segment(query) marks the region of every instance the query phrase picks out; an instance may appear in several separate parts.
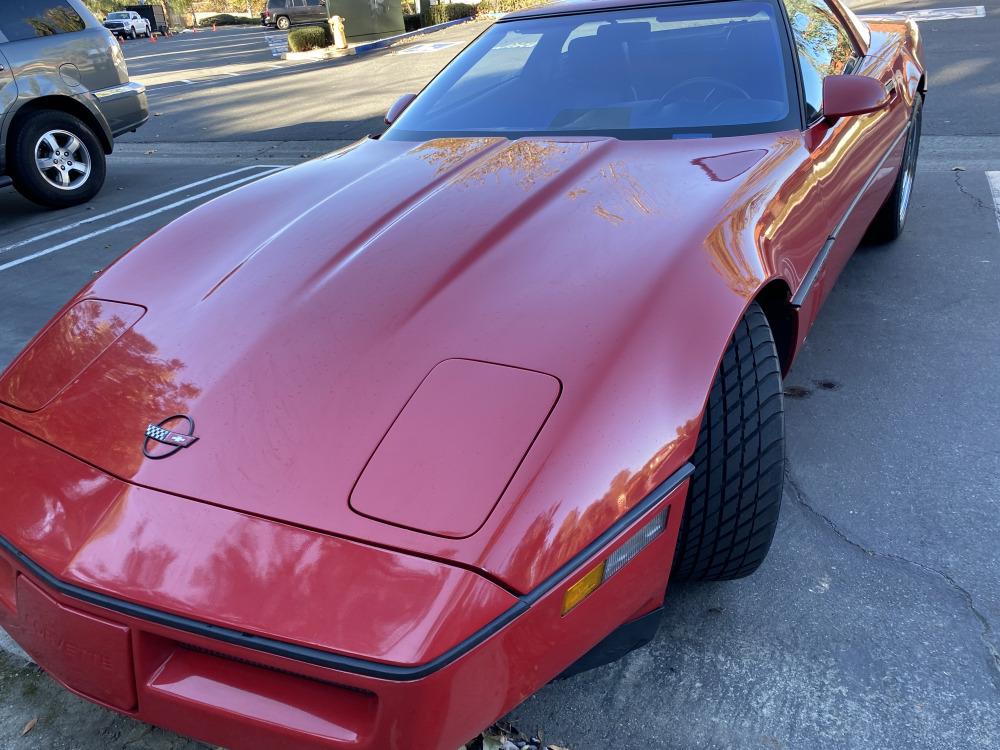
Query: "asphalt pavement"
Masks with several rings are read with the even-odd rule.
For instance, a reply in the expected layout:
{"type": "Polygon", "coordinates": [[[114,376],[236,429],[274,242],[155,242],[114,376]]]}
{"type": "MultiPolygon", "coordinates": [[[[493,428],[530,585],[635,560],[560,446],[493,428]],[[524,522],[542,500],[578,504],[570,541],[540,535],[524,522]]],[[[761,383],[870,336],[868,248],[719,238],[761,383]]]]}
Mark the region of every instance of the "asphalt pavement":
{"type": "MultiPolygon", "coordinates": [[[[1000,2],[988,0],[983,16],[921,21],[930,74],[920,163],[907,230],[892,246],[863,246],[848,264],[787,380],[787,482],[778,536],[759,573],[743,581],[672,587],[657,640],[618,663],[547,686],[507,717],[515,726],[573,750],[601,748],[928,748],[1000,748],[1000,312],[1000,2]]],[[[281,34],[249,27],[124,43],[133,77],[149,84],[153,118],[140,131],[123,139],[110,162],[108,186],[91,205],[56,213],[37,210],[10,190],[0,190],[0,367],[90,277],[152,231],[204,201],[379,129],[381,114],[399,94],[418,89],[486,25],[473,22],[372,55],[320,63],[286,63],[273,56],[281,34]],[[449,46],[401,54],[433,40],[449,46]]],[[[12,748],[178,750],[203,746],[105,711],[68,694],[12,649],[0,652],[0,746],[12,748]],[[39,720],[23,738],[18,734],[32,718],[39,720]]],[[[927,11],[948,6],[924,3],[858,3],[860,12],[927,11]]]]}

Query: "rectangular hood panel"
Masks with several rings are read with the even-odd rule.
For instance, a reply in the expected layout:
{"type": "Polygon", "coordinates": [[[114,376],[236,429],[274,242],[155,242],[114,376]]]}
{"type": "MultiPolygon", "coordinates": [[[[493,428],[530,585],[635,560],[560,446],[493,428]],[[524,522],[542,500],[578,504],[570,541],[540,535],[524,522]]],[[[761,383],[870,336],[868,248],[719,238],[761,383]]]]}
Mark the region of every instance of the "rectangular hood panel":
{"type": "Polygon", "coordinates": [[[460,538],[473,534],[489,516],[555,403],[560,387],[556,378],[532,371],[467,360],[448,360],[438,365],[418,388],[377,449],[351,495],[352,509],[375,519],[440,536],[460,538]]]}

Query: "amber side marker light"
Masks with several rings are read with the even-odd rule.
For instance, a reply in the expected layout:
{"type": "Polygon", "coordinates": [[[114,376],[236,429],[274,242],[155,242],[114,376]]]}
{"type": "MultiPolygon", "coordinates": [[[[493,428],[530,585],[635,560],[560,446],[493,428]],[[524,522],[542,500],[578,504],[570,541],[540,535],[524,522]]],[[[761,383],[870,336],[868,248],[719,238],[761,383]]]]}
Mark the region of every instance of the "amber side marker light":
{"type": "Polygon", "coordinates": [[[615,551],[589,571],[579,580],[567,589],[564,595],[562,610],[563,616],[569,612],[633,559],[665,529],[669,508],[664,508],[615,551]]]}

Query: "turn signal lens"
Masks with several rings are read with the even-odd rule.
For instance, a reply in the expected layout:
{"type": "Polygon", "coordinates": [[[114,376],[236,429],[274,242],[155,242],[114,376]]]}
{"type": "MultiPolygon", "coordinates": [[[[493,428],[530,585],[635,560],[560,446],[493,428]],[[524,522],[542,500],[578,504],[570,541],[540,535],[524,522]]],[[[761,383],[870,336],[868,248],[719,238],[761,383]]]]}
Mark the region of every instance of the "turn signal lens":
{"type": "Polygon", "coordinates": [[[593,568],[582,578],[566,590],[561,613],[566,614],[592,593],[602,584],[626,565],[663,532],[666,526],[669,508],[664,508],[606,559],[593,568]]]}
{"type": "Polygon", "coordinates": [[[566,590],[564,597],[562,612],[564,615],[574,608],[579,603],[597,589],[604,579],[605,563],[602,561],[582,578],[566,590]]]}
{"type": "Polygon", "coordinates": [[[633,536],[608,557],[605,566],[604,581],[620,570],[659,535],[665,529],[668,509],[664,508],[633,536]]]}

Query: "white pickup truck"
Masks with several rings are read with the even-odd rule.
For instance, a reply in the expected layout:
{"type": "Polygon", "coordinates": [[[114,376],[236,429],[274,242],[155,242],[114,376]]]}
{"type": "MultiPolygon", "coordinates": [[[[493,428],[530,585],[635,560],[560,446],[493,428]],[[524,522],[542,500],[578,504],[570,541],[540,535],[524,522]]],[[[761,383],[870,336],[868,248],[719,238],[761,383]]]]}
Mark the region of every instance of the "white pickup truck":
{"type": "Polygon", "coordinates": [[[116,11],[108,14],[104,21],[103,25],[115,35],[121,37],[127,37],[134,39],[140,36],[150,37],[152,31],[149,21],[144,18],[134,11],[116,11]]]}

